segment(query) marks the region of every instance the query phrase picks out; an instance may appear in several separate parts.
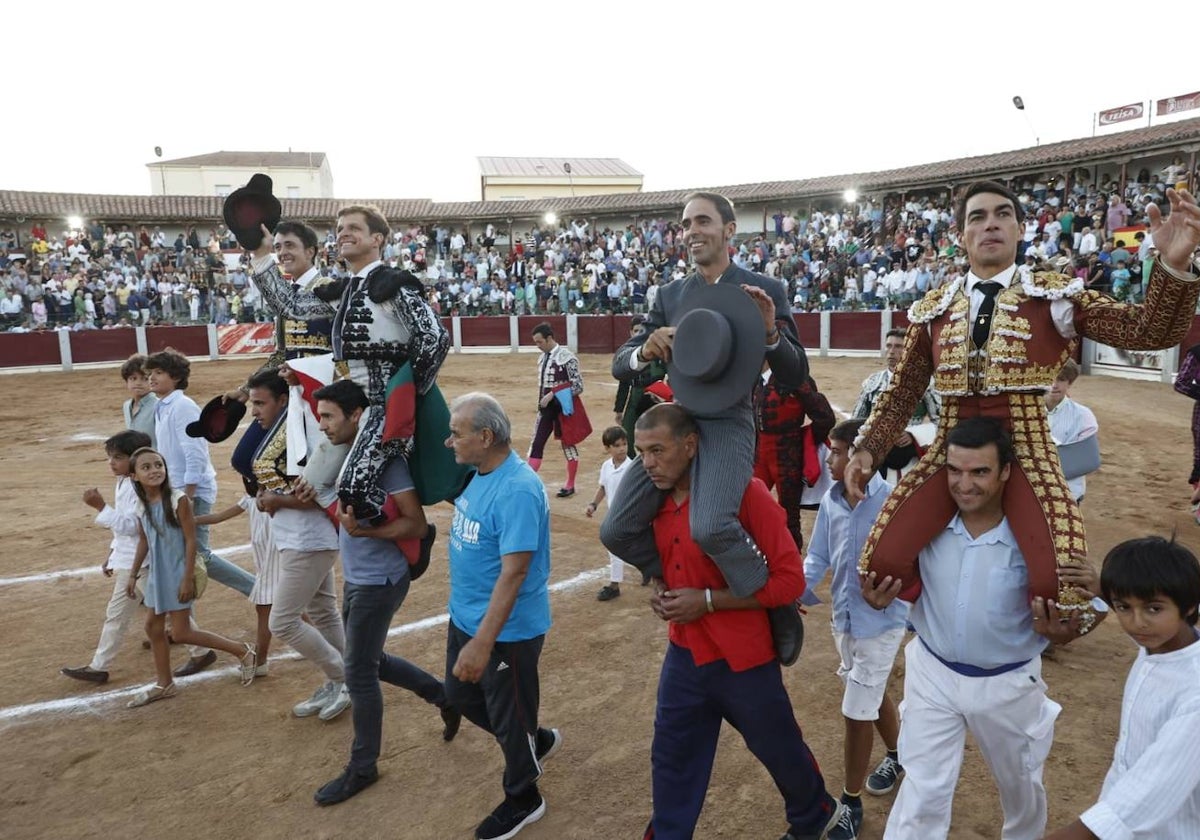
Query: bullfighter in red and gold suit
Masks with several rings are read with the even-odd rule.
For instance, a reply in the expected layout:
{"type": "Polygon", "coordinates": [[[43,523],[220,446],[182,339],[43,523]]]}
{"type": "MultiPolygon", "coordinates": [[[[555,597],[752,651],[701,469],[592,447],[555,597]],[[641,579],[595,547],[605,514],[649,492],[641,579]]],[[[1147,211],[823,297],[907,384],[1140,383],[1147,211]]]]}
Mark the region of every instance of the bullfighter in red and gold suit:
{"type": "Polygon", "coordinates": [[[860,434],[845,478],[849,494],[858,494],[909,419],[931,378],[944,403],[936,437],[918,466],[906,475],[887,501],[864,546],[859,569],[875,573],[876,581],[900,581],[902,598],[910,601],[920,593],[917,555],[952,518],[956,509],[945,480],[945,435],[960,419],[982,415],[1002,418],[1011,433],[1017,456],[1005,493],[1003,506],[1027,563],[1031,596],[1054,600],[1061,610],[1079,611],[1084,632],[1093,620],[1085,600],[1069,584],[1060,586],[1056,567],[1075,564],[1086,555],[1083,521],[1063,478],[1042,398],[1081,336],[1119,348],[1139,350],[1165,349],[1181,342],[1193,320],[1200,285],[1192,260],[1200,239],[1200,208],[1186,191],[1167,190],[1171,213],[1165,220],[1155,205],[1149,208],[1151,232],[1158,251],[1143,305],[1122,304],[1072,278],[1053,272],[1020,275],[1015,266],[1016,247],[1022,232],[1022,212],[1014,194],[1000,183],[980,182],[967,187],[956,216],[972,269],[968,275],[928,294],[910,309],[904,352],[890,388],[882,394],[860,434]]]}

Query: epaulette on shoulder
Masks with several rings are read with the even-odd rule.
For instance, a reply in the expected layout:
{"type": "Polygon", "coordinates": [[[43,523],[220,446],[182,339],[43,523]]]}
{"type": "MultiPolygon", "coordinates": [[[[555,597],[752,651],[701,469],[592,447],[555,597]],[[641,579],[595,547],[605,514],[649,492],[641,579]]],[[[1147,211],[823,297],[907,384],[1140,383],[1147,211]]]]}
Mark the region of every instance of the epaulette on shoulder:
{"type": "Polygon", "coordinates": [[[962,278],[958,278],[949,284],[939,289],[930,290],[919,300],[913,303],[908,311],[907,316],[910,323],[928,323],[946,311],[963,282],[962,278]]]}
{"type": "Polygon", "coordinates": [[[1053,300],[1074,297],[1085,289],[1085,285],[1082,279],[1054,271],[1041,271],[1030,274],[1022,280],[1022,289],[1029,298],[1041,298],[1053,300]]]}

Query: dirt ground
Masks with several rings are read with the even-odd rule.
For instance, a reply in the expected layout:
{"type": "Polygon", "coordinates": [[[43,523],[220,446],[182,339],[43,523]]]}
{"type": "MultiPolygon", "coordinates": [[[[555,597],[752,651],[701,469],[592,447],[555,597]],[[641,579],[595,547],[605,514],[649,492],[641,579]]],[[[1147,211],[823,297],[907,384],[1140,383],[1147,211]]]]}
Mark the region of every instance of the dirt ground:
{"type": "MultiPolygon", "coordinates": [[[[319,684],[317,670],[300,659],[274,661],[270,675],[242,689],[231,670],[181,681],[178,698],[135,711],[124,708],[129,690],[154,678],[139,626],[126,638],[106,686],[93,687],[61,677],[58,668],[90,661],[111,583],[95,573],[0,586],[0,801],[0,835],[6,838],[84,838],[140,835],[185,838],[465,838],[500,799],[501,752],[491,739],[467,723],[453,744],[442,743],[436,710],[388,686],[379,783],[350,802],[325,810],[312,804],[313,790],[342,770],[352,736],[349,715],[329,723],[290,717],[289,708],[319,684]]],[[[547,817],[521,835],[533,838],[639,838],[650,810],[648,746],[666,627],[651,614],[635,571],[615,602],[595,601],[608,559],[583,511],[597,479],[602,450],[597,432],[582,448],[581,492],[569,500],[553,499],[553,583],[593,574],[552,594],[554,621],[542,658],[542,724],[562,728],[566,746],[549,764],[541,784],[548,806],[547,817]]],[[[0,579],[100,566],[109,538],[80,500],[82,489],[97,485],[110,499],[112,490],[101,441],[121,427],[122,384],[116,369],[0,376],[0,435],[7,441],[0,492],[0,579]]],[[[1187,508],[1191,404],[1164,385],[1090,376],[1077,382],[1075,396],[1099,416],[1104,468],[1090,479],[1084,511],[1094,559],[1122,538],[1174,530],[1194,546],[1198,532],[1187,508]]],[[[1052,828],[1071,819],[1095,800],[1117,732],[1123,681],[1135,648],[1112,620],[1044,664],[1051,695],[1064,706],[1046,773],[1052,828]]],[[[779,794],[735,733],[726,728],[697,837],[776,837],[786,829],[779,794]]],[[[840,792],[842,766],[840,689],[825,607],[807,618],[808,640],[800,663],[784,672],[798,718],[833,793],[840,792]]],[[[522,450],[533,425],[535,355],[453,355],[443,369],[441,384],[448,397],[479,388],[495,394],[510,411],[522,450]]],[[[998,838],[1000,819],[996,790],[974,747],[970,747],[955,799],[952,838],[998,838]]],[[[197,610],[204,626],[238,639],[252,639],[253,607],[214,584],[197,610]]],[[[444,544],[438,544],[432,569],[413,589],[394,621],[397,627],[442,614],[447,600],[444,544]]],[[[835,406],[850,408],[861,381],[879,362],[861,358],[813,360],[814,375],[835,406]]],[[[444,667],[445,626],[435,620],[393,637],[387,648],[440,675],[444,667]]],[[[604,356],[584,356],[585,400],[595,427],[608,425],[615,388],[604,356]]],[[[196,364],[189,392],[199,403],[242,380],[258,363],[244,360],[196,364]]],[[[214,447],[222,506],[235,502],[242,489],[228,465],[233,441],[214,447]]],[[[866,798],[865,839],[879,838],[892,797],[866,798]]],[[[213,528],[214,548],[249,542],[244,518],[213,528]]],[[[553,492],[564,478],[563,460],[548,456],[542,475],[553,492]]],[[[441,504],[429,513],[445,534],[452,508],[441,504]]],[[[891,691],[899,699],[902,656],[891,691]]],[[[245,552],[232,558],[249,566],[245,552]]]]}

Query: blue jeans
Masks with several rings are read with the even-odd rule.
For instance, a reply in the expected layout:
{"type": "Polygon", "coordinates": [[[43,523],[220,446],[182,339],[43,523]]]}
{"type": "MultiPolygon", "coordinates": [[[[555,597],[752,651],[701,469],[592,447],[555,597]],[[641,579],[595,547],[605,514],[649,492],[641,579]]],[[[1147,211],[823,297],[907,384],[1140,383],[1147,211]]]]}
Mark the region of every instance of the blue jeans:
{"type": "MultiPolygon", "coordinates": [[[[248,598],[255,583],[255,576],[237,565],[213,553],[209,545],[209,526],[196,526],[197,552],[205,561],[209,578],[239,592],[248,598]]],[[[193,498],[193,508],[196,515],[202,515],[210,513],[212,509],[212,502],[193,498]]]]}
{"type": "Polygon", "coordinates": [[[433,705],[442,707],[447,703],[444,687],[437,678],[404,659],[385,653],[383,649],[392,619],[409,591],[410,580],[407,575],[394,584],[377,585],[343,584],[343,620],[345,628],[344,668],[346,685],[351,698],[354,736],[348,768],[358,772],[368,772],[375,768],[381,747],[383,704],[381,681],[407,689],[433,705]]]}

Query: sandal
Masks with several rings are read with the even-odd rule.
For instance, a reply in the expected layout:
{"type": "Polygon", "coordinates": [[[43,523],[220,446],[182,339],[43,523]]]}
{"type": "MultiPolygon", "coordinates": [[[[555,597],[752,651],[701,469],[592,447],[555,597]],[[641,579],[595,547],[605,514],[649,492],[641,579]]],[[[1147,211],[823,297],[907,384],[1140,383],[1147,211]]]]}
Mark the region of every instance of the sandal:
{"type": "Polygon", "coordinates": [[[249,686],[253,681],[256,675],[257,667],[257,654],[256,645],[245,643],[246,651],[240,660],[240,677],[242,686],[249,686]]]}
{"type": "Polygon", "coordinates": [[[149,688],[140,692],[131,700],[127,704],[127,708],[138,708],[160,700],[168,699],[173,697],[177,694],[176,683],[172,682],[165,686],[161,686],[156,684],[149,688]]]}

